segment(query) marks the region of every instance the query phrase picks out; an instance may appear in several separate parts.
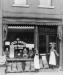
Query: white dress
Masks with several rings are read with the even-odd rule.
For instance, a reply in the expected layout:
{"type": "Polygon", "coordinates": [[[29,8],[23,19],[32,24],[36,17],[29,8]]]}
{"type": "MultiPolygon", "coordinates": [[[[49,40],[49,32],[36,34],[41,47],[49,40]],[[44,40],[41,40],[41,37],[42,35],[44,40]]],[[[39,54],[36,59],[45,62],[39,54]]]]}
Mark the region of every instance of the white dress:
{"type": "Polygon", "coordinates": [[[35,55],[34,60],[34,68],[36,69],[40,69],[39,59],[39,55],[35,55]]]}
{"type": "Polygon", "coordinates": [[[56,65],[56,61],[55,50],[51,50],[50,53],[49,64],[52,65],[56,65]]]}

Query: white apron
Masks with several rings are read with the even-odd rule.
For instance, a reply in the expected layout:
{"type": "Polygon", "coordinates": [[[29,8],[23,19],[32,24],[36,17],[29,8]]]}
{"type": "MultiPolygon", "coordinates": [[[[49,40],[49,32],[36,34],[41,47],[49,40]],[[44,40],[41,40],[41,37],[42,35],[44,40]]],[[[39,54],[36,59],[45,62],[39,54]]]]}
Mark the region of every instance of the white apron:
{"type": "Polygon", "coordinates": [[[39,56],[37,55],[35,55],[34,60],[34,68],[36,69],[40,69],[39,58],[39,56]]]}
{"type": "Polygon", "coordinates": [[[49,64],[52,65],[56,65],[56,57],[54,51],[51,51],[50,53],[49,64]]]}

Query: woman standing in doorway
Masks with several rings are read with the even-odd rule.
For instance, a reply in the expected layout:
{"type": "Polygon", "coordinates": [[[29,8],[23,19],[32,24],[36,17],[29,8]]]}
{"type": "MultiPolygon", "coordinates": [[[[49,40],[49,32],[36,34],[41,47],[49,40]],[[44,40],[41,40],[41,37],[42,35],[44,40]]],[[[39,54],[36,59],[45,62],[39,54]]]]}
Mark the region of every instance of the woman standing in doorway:
{"type": "Polygon", "coordinates": [[[54,68],[56,65],[56,56],[60,56],[59,55],[55,49],[54,50],[55,46],[56,43],[52,42],[53,43],[50,43],[51,48],[50,51],[49,64],[52,69],[54,69],[54,68]]]}

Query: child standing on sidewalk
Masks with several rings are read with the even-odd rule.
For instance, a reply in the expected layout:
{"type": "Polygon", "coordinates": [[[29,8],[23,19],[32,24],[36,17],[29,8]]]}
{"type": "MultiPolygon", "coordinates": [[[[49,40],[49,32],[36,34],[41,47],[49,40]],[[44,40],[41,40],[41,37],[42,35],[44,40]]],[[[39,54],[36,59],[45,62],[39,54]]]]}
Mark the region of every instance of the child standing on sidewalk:
{"type": "Polygon", "coordinates": [[[38,72],[40,68],[39,59],[39,54],[37,52],[34,57],[34,67],[36,72],[38,72]]]}

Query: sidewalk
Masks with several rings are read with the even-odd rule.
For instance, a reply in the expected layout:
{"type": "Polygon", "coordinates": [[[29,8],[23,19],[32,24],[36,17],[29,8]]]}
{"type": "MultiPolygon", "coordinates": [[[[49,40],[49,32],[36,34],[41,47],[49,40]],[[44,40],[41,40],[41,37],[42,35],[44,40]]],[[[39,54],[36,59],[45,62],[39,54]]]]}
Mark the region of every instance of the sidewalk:
{"type": "Polygon", "coordinates": [[[62,70],[61,72],[31,72],[19,73],[8,73],[4,75],[63,75],[63,74],[62,70]]]}
{"type": "Polygon", "coordinates": [[[15,73],[5,73],[5,68],[4,67],[0,67],[0,75],[63,75],[63,71],[58,70],[60,69],[56,70],[55,68],[55,70],[49,69],[43,69],[39,71],[41,72],[27,72],[15,73]]]}
{"type": "Polygon", "coordinates": [[[40,72],[28,72],[16,73],[6,73],[6,75],[63,75],[63,71],[61,71],[58,69],[53,69],[55,70],[49,69],[44,69],[40,70],[40,72]]]}

